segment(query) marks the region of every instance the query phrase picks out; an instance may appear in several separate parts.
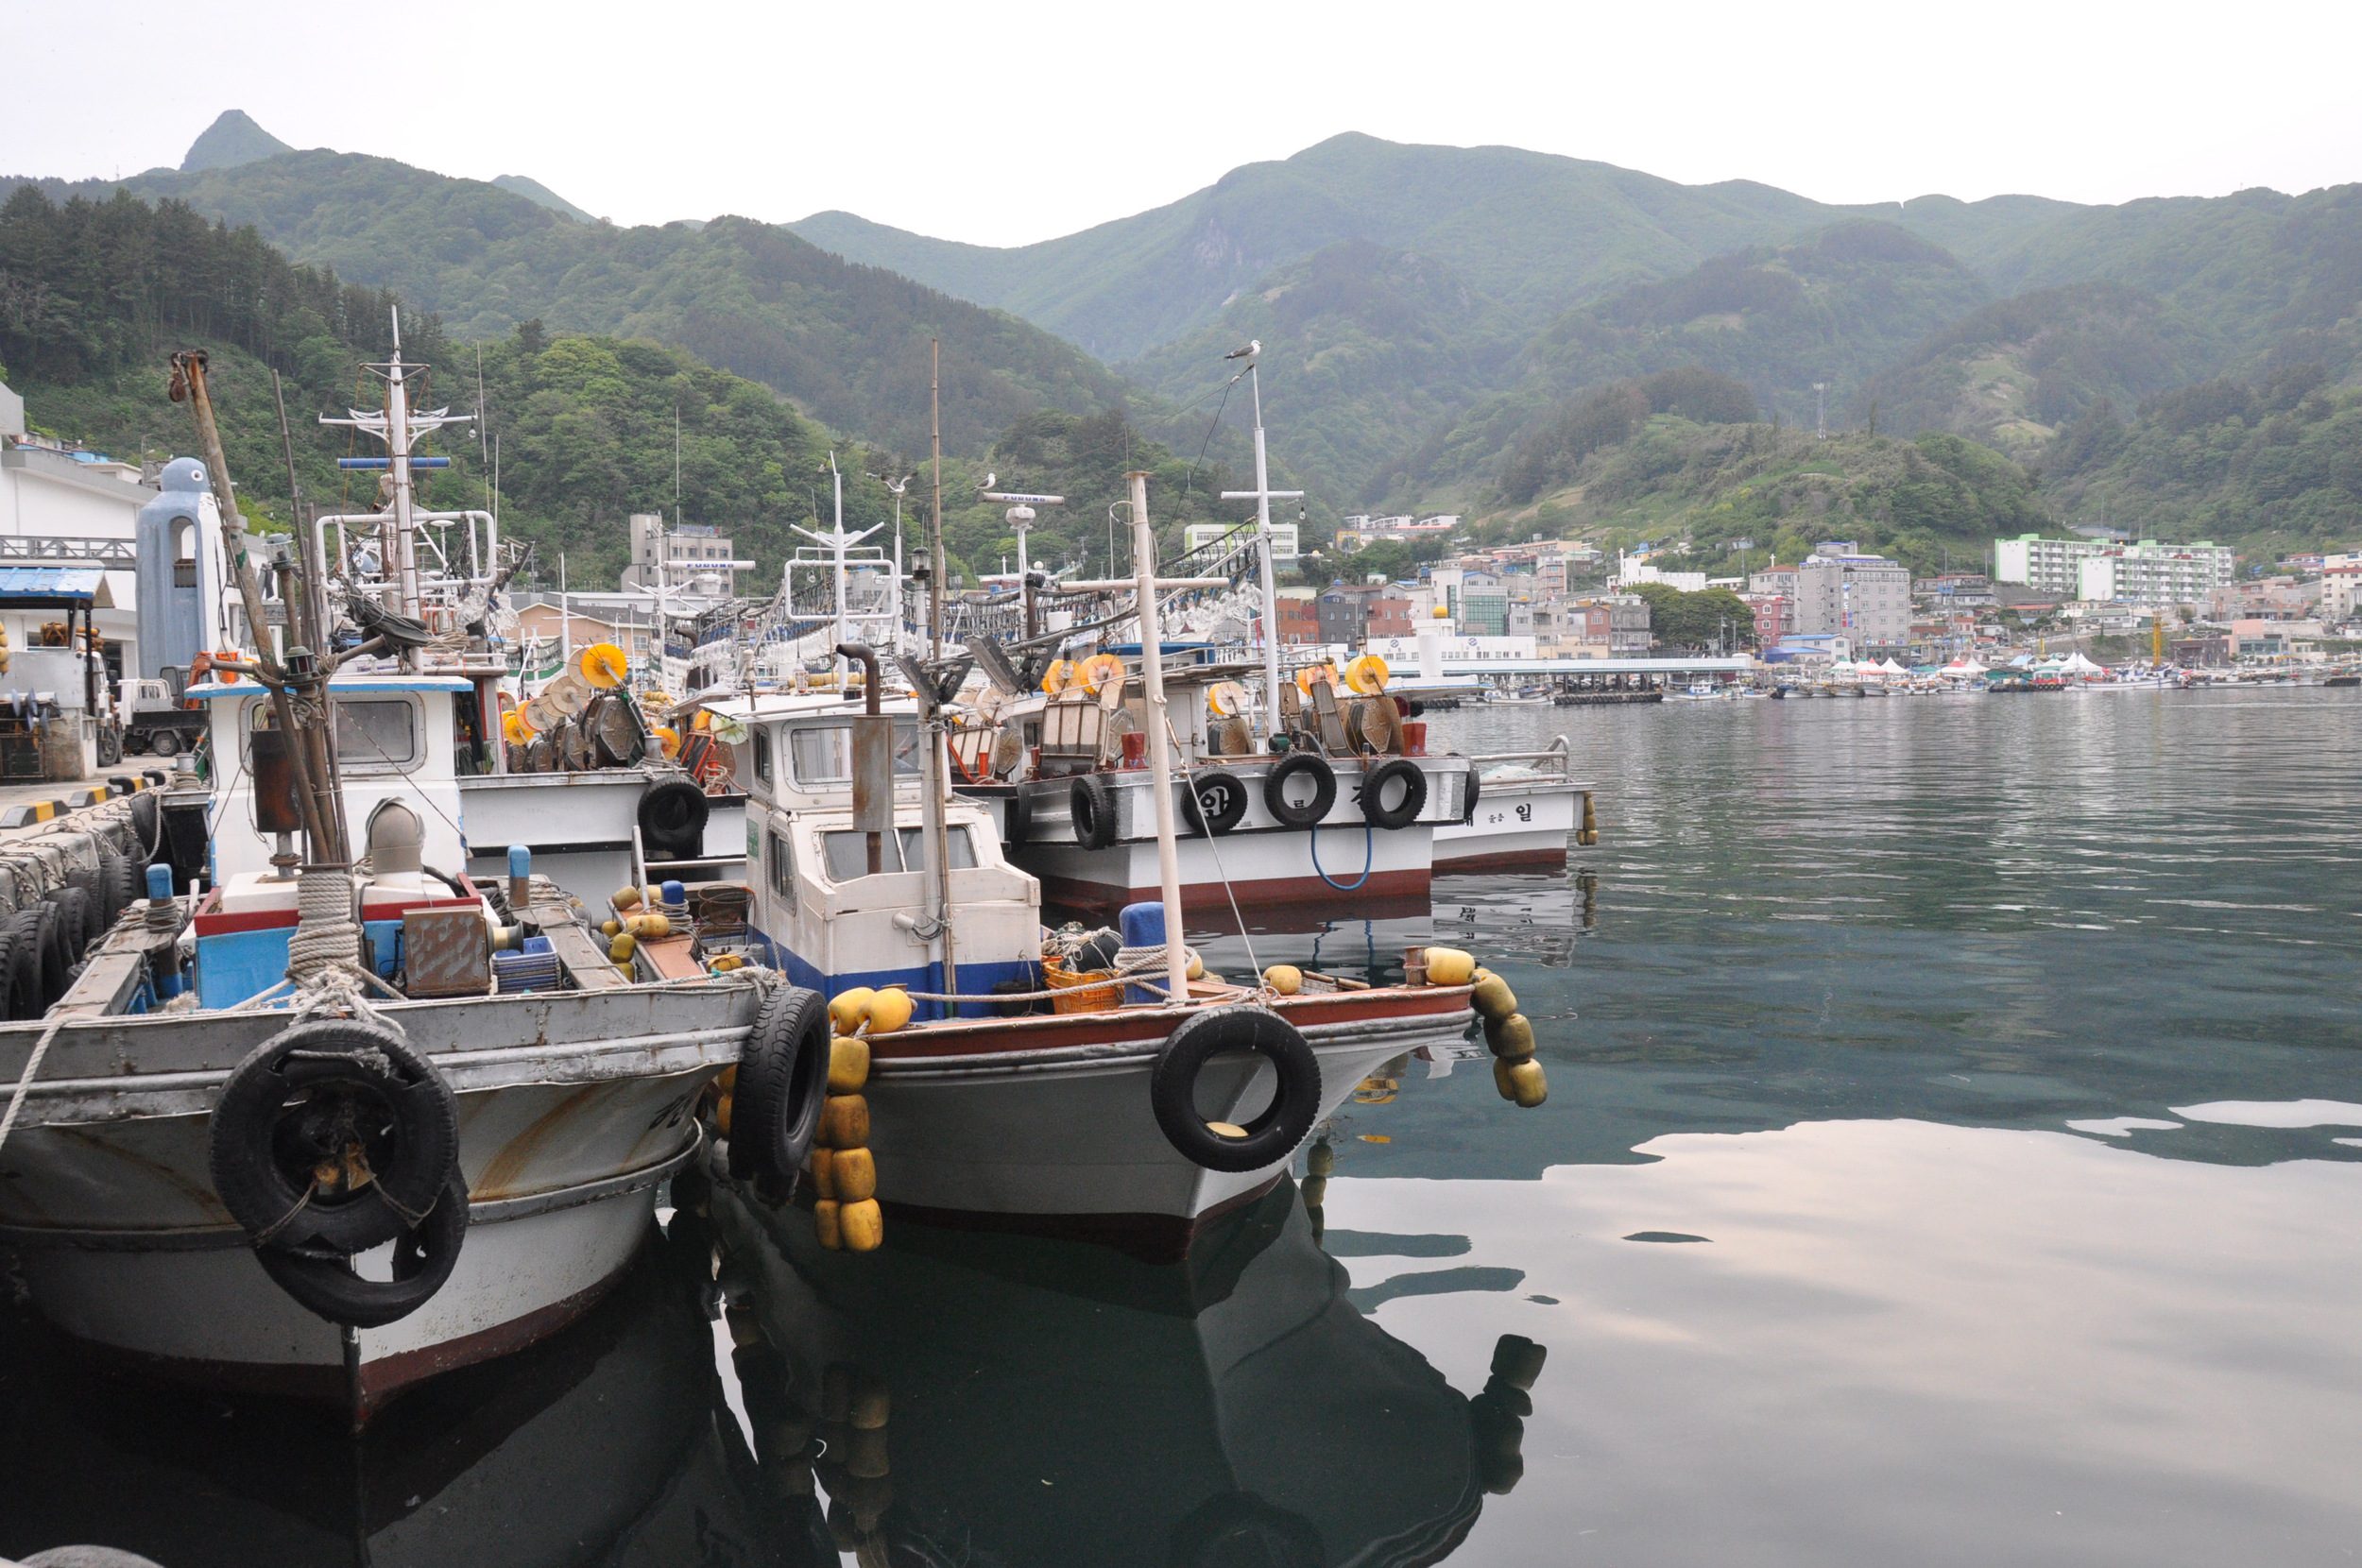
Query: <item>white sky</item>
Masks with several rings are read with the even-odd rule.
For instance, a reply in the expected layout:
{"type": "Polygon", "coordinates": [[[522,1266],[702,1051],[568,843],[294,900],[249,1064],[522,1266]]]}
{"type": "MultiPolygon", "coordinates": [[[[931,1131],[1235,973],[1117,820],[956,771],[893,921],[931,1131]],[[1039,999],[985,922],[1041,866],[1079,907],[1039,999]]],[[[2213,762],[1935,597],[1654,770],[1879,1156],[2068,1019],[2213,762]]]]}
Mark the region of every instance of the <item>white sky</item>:
{"type": "Polygon", "coordinates": [[[286,143],[371,153],[465,177],[527,173],[590,211],[627,223],[737,213],[779,221],[835,207],[922,232],[999,245],[1044,238],[1171,201],[1242,162],[1276,159],[1348,128],[1399,141],[1520,146],[1615,162],[1690,183],[1746,177],[1834,202],[2026,192],[2091,202],[2271,186],[2291,192],[2362,179],[2362,114],[2354,83],[2362,11],[2356,5],[1532,5],[1046,4],[578,3],[402,9],[382,60],[368,43],[370,9],[271,0],[91,0],[45,15],[23,9],[0,30],[0,172],[89,178],[174,163],[221,109],[241,107],[286,143]],[[376,82],[393,83],[402,112],[372,107],[376,82]]]}

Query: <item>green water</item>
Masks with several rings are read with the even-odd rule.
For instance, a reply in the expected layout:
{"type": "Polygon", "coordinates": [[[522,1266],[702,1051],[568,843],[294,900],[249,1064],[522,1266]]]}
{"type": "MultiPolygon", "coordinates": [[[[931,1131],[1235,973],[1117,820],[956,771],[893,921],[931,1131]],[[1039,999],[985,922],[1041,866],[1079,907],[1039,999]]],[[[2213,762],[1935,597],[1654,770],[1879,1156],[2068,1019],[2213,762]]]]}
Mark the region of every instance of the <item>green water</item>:
{"type": "MultiPolygon", "coordinates": [[[[1281,1189],[1211,1233],[1185,1267],[1151,1268],[1099,1250],[900,1230],[871,1258],[811,1255],[806,1223],[717,1202],[655,1251],[627,1291],[554,1344],[401,1402],[358,1453],[292,1414],[128,1392],[36,1356],[0,1366],[0,1556],[68,1539],[117,1541],[167,1563],[1223,1564],[2300,1564],[2350,1560],[2362,1547],[2362,1063],[2355,958],[2362,946],[2362,693],[2298,690],[1725,704],[1437,715],[1432,741],[1471,751],[1519,751],[1564,731],[1600,794],[1602,843],[1553,876],[1441,878],[1432,914],[1254,936],[1254,959],[1384,975],[1412,942],[1463,944],[1510,980],[1537,1026],[1551,1098],[1522,1113],[1497,1099],[1482,1052],[1395,1064],[1322,1133],[1332,1177],[1281,1189]],[[696,1286],[712,1244],[726,1258],[717,1293],[696,1286]]],[[[1245,939],[1207,940],[1215,967],[1245,972],[1245,939]]]]}

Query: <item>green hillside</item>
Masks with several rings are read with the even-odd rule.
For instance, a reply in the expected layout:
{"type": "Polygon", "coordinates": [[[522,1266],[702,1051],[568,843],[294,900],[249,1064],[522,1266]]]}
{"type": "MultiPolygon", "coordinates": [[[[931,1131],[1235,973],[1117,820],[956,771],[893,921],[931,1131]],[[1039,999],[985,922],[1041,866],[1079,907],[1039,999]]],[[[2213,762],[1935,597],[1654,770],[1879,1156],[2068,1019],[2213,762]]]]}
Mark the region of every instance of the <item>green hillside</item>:
{"type": "Polygon", "coordinates": [[[197,173],[235,166],[295,150],[267,132],[242,111],[232,109],[224,112],[192,144],[180,167],[182,173],[197,173]]]}
{"type": "Polygon", "coordinates": [[[523,197],[546,209],[585,223],[598,222],[594,216],[530,177],[519,175],[500,175],[489,181],[494,187],[523,197]]]}
{"type": "MultiPolygon", "coordinates": [[[[386,353],[395,295],[343,283],[332,272],[290,264],[252,230],[213,226],[178,202],[151,207],[129,196],[56,204],[27,188],[0,205],[0,375],[21,393],[42,429],[130,457],[188,452],[197,444],[188,411],[166,401],[164,359],[174,348],[206,347],[229,463],[249,510],[283,524],[292,514],[270,382],[274,368],[283,379],[300,479],[311,502],[335,509],[370,510],[368,484],[336,469],[335,458],[358,451],[350,433],[319,427],[316,416],[375,400],[357,365],[386,353]]],[[[765,387],[659,344],[548,332],[536,322],[489,344],[459,344],[431,314],[404,309],[404,352],[433,367],[416,400],[485,412],[487,432],[499,437],[505,528],[541,546],[543,579],[555,582],[560,549],[576,586],[611,585],[625,557],[625,516],[673,506],[676,414],[679,419],[681,515],[727,526],[768,582],[795,542],[788,525],[812,520],[824,505],[829,435],[765,387]]],[[[427,501],[443,508],[484,506],[488,490],[483,442],[463,426],[439,446],[454,466],[425,480],[427,501]]],[[[890,497],[865,472],[886,470],[886,458],[844,445],[848,520],[863,524],[891,515],[890,497]]]]}
{"type": "MultiPolygon", "coordinates": [[[[943,339],[943,418],[949,446],[975,451],[1025,414],[1044,405],[1090,410],[1120,400],[1122,383],[1086,355],[1016,317],[976,307],[875,267],[848,264],[781,228],[739,218],[637,229],[572,221],[527,196],[379,159],[318,150],[286,153],[186,174],[158,169],[122,183],[144,199],[175,198],[234,228],[250,225],[298,261],[334,268],[341,277],[388,288],[443,317],[455,336],[494,338],[533,318],[554,330],[658,337],[782,391],[819,420],[916,451],[929,440],[928,339],[943,339]]],[[[111,182],[44,183],[51,195],[110,195],[111,182]]]]}
{"type": "Polygon", "coordinates": [[[2080,521],[2105,521],[2160,537],[2235,542],[2261,560],[2290,551],[2353,547],[2362,541],[2362,388],[2332,384],[2323,366],[2292,366],[2251,383],[2222,379],[2176,389],[2150,400],[2128,424],[2112,405],[2100,403],[2062,432],[2045,453],[2045,484],[2059,509],[2080,521]]]}
{"type": "Polygon", "coordinates": [[[1745,564],[1800,560],[1820,539],[1845,538],[1908,563],[1916,572],[1977,567],[1995,537],[2055,525],[2028,470],[1988,449],[1959,437],[1932,433],[1915,440],[1851,433],[1818,441],[1810,431],[1756,422],[1703,422],[1669,412],[1644,416],[1623,436],[1593,447],[1574,467],[1572,477],[1526,505],[1498,508],[1477,519],[1488,536],[1520,539],[1538,533],[1591,539],[1608,550],[1671,538],[1692,542],[1682,569],[1734,575],[1745,564]]]}

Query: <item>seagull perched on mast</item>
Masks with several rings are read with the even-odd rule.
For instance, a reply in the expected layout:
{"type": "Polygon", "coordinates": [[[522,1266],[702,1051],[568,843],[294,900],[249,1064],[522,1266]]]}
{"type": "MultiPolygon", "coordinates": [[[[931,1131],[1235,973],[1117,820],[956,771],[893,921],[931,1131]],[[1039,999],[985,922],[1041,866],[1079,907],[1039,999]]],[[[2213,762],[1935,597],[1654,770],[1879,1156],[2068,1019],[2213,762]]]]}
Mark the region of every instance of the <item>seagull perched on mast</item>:
{"type": "Polygon", "coordinates": [[[1258,340],[1251,340],[1246,346],[1231,351],[1224,356],[1225,360],[1251,359],[1258,355],[1261,346],[1258,340]]]}

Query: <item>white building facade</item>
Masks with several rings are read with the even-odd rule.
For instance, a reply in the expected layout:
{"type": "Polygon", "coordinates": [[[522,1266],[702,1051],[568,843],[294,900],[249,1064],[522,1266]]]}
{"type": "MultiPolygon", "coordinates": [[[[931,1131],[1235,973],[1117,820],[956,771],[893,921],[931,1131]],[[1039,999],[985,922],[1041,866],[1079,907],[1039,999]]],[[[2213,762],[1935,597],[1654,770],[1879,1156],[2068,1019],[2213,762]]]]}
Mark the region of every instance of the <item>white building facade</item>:
{"type": "Polygon", "coordinates": [[[2178,546],[2147,539],[2129,544],[2107,540],[2045,538],[2030,534],[2011,539],[1995,539],[1994,580],[2084,600],[2118,601],[2152,606],[2197,603],[2211,589],[2229,584],[2235,569],[2234,550],[2206,541],[2178,546]],[[2101,561],[2116,563],[2086,571],[2101,561]]]}
{"type": "Polygon", "coordinates": [[[1887,558],[1860,553],[1852,541],[1827,541],[1816,546],[1815,553],[1797,568],[1793,623],[1796,634],[1837,634],[1857,649],[1908,647],[1911,622],[1910,573],[1907,566],[1887,558]]]}

